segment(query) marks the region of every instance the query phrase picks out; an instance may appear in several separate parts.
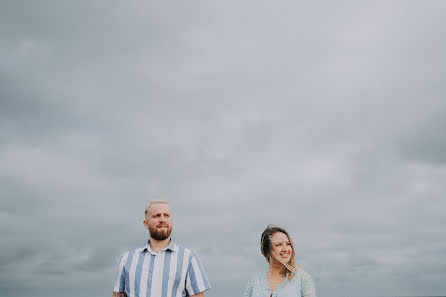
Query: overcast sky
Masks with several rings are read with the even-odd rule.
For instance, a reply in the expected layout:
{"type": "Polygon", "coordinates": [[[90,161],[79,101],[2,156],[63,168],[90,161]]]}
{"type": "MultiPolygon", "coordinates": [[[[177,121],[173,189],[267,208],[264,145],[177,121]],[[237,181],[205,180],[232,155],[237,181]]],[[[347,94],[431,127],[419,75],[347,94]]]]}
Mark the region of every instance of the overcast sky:
{"type": "Polygon", "coordinates": [[[267,265],[259,251],[260,235],[268,223],[283,225],[291,234],[296,248],[296,263],[314,277],[319,297],[348,297],[406,295],[446,295],[446,59],[446,1],[217,1],[185,1],[168,4],[152,1],[1,1],[0,18],[0,250],[0,290],[11,296],[75,296],[81,288],[86,296],[110,296],[120,255],[127,250],[144,245],[148,235],[142,224],[145,203],[154,197],[170,201],[174,217],[173,239],[199,253],[213,288],[205,295],[213,297],[240,296],[250,276],[267,265]]]}

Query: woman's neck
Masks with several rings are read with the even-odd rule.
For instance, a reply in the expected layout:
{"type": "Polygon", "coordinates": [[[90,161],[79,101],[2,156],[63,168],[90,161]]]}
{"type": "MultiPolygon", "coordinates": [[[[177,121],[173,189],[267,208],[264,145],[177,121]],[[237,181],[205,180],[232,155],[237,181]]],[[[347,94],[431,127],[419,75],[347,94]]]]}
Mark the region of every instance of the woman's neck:
{"type": "Polygon", "coordinates": [[[274,292],[275,289],[285,281],[284,267],[281,265],[275,265],[270,263],[267,275],[268,283],[271,292],[274,292]]]}
{"type": "Polygon", "coordinates": [[[275,275],[279,275],[283,276],[286,270],[282,264],[271,263],[269,264],[269,268],[268,270],[270,274],[275,275]]]}

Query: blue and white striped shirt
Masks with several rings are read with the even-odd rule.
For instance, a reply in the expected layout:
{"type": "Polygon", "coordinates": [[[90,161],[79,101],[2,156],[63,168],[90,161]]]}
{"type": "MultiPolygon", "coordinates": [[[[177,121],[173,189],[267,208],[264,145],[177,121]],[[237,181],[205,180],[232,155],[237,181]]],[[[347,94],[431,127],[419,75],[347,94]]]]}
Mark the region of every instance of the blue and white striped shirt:
{"type": "Polygon", "coordinates": [[[209,289],[210,285],[204,270],[197,255],[190,250],[176,244],[171,240],[168,246],[157,253],[153,252],[148,243],[143,247],[124,253],[120,262],[118,272],[113,291],[118,292],[126,292],[128,297],[181,297],[194,295],[209,289]]]}

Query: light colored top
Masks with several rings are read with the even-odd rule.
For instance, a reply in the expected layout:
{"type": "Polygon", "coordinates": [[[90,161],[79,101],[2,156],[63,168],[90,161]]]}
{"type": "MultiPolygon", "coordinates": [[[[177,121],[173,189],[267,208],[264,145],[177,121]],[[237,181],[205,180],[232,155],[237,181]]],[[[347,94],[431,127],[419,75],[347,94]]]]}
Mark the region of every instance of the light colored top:
{"type": "Polygon", "coordinates": [[[190,250],[178,245],[171,240],[168,246],[164,249],[156,253],[151,249],[149,243],[143,247],[124,253],[121,259],[113,291],[118,292],[126,292],[128,297],[179,297],[189,295],[194,295],[209,289],[210,285],[204,270],[197,255],[190,250]]]}
{"type": "Polygon", "coordinates": [[[268,284],[267,274],[267,270],[262,271],[256,274],[249,282],[246,288],[245,292],[244,297],[268,297],[272,295],[272,297],[316,297],[314,283],[310,275],[303,270],[299,268],[297,272],[290,282],[287,277],[283,283],[276,287],[272,293],[268,284]]]}

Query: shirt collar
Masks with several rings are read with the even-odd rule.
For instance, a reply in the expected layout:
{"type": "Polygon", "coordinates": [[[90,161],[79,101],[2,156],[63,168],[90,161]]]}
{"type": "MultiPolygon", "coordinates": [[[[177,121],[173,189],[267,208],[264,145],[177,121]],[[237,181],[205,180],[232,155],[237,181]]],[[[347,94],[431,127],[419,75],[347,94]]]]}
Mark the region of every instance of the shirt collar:
{"type": "MultiPolygon", "coordinates": [[[[167,247],[162,250],[166,251],[168,250],[172,252],[178,250],[178,246],[170,237],[170,241],[167,247]]],[[[150,239],[149,239],[143,249],[143,251],[149,251],[151,253],[155,254],[155,253],[150,247],[150,239]]]]}

